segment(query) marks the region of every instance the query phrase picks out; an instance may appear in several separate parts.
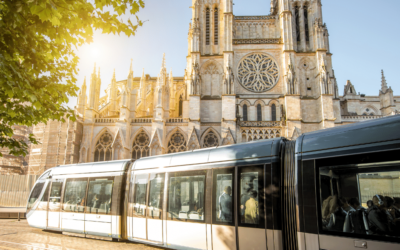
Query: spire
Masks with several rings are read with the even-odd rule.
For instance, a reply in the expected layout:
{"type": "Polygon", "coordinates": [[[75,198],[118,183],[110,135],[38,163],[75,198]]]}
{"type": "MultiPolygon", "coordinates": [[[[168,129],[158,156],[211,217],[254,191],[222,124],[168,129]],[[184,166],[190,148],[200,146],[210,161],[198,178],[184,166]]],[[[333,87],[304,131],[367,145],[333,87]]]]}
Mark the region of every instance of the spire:
{"type": "Polygon", "coordinates": [[[98,67],[98,78],[100,78],[100,67],[98,67]]]}
{"type": "Polygon", "coordinates": [[[112,80],[116,80],[115,71],[115,67],[114,69],[113,76],[112,80]]]}
{"type": "Polygon", "coordinates": [[[95,61],[94,66],[93,74],[96,74],[96,63],[95,61]]]}
{"type": "Polygon", "coordinates": [[[131,73],[133,71],[132,68],[133,59],[131,58],[130,71],[131,73]]]}
{"type": "Polygon", "coordinates": [[[382,74],[381,80],[382,78],[381,83],[381,88],[382,92],[386,92],[387,88],[388,89],[386,80],[384,75],[384,71],[382,69],[381,72],[381,76],[382,74]]]}

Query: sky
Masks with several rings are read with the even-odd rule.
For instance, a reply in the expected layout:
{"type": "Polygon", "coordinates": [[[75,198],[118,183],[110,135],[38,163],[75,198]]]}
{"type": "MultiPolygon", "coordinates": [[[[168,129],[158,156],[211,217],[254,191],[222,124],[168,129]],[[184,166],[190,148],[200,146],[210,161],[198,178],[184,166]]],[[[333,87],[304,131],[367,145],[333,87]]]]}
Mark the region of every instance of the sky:
{"type": "MultiPolygon", "coordinates": [[[[333,56],[333,65],[339,88],[339,92],[341,96],[347,80],[351,80],[357,91],[367,95],[378,95],[381,82],[381,69],[384,70],[388,85],[392,87],[395,95],[400,95],[400,79],[395,76],[399,69],[400,50],[396,47],[400,44],[400,16],[398,12],[400,5],[400,0],[386,0],[382,1],[370,0],[322,0],[323,8],[323,20],[327,25],[330,37],[330,49],[333,56]]],[[[102,34],[98,30],[94,36],[94,42],[79,48],[77,54],[80,59],[77,86],[81,87],[86,76],[88,89],[90,82],[90,76],[93,71],[94,63],[100,68],[102,84],[101,96],[105,95],[104,90],[111,81],[114,68],[117,81],[127,79],[131,58],[135,77],[140,77],[144,67],[145,73],[155,77],[160,71],[163,53],[165,53],[168,72],[172,70],[174,76],[183,76],[185,67],[188,48],[187,38],[189,25],[191,21],[191,0],[145,0],[145,8],[140,10],[138,15],[142,20],[146,21],[143,26],[138,28],[136,35],[128,38],[124,35],[102,34]]],[[[270,0],[234,0],[233,15],[269,15],[270,0]]],[[[76,98],[70,98],[69,106],[74,107],[77,102],[76,98]]]]}

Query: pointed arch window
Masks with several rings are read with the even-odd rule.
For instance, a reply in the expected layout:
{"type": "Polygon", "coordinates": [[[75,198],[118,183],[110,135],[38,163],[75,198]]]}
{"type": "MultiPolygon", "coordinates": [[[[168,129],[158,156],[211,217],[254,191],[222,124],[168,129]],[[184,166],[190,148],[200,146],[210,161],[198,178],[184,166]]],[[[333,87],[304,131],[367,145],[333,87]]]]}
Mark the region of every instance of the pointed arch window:
{"type": "Polygon", "coordinates": [[[272,121],[276,121],[277,117],[276,119],[276,105],[274,104],[273,103],[271,107],[272,121]]]}
{"type": "Polygon", "coordinates": [[[219,145],[219,140],[216,134],[211,130],[205,135],[203,145],[204,148],[215,147],[219,145]]]}
{"type": "Polygon", "coordinates": [[[215,8],[214,13],[214,45],[218,45],[218,31],[219,25],[218,8],[215,8]]]}
{"type": "Polygon", "coordinates": [[[185,138],[182,133],[181,133],[178,131],[176,131],[171,137],[168,143],[168,153],[171,153],[182,152],[186,151],[186,142],[185,138]]]}
{"type": "Polygon", "coordinates": [[[149,150],[150,152],[149,146],[148,146],[150,142],[149,137],[144,131],[141,131],[136,137],[133,143],[132,149],[132,159],[136,160],[141,158],[149,156],[149,150]]]}
{"type": "Polygon", "coordinates": [[[300,14],[300,10],[299,6],[295,6],[295,19],[296,35],[296,41],[299,42],[300,42],[300,17],[299,12],[300,14]]]}
{"type": "Polygon", "coordinates": [[[96,146],[95,150],[94,159],[95,162],[106,161],[110,161],[112,158],[112,151],[111,147],[112,141],[112,136],[110,133],[106,132],[105,132],[100,138],[97,143],[96,146]]]}
{"type": "Polygon", "coordinates": [[[262,121],[262,109],[261,104],[258,104],[257,107],[257,121],[262,121]]]}
{"type": "Polygon", "coordinates": [[[248,109],[247,111],[248,108],[246,104],[244,104],[243,107],[243,121],[248,121],[248,109]]]}
{"type": "Polygon", "coordinates": [[[309,42],[309,32],[308,17],[308,7],[306,4],[303,8],[305,9],[303,9],[304,13],[304,20],[305,30],[305,34],[306,42],[309,42]]]}
{"type": "Polygon", "coordinates": [[[182,94],[179,98],[179,117],[182,117],[183,113],[183,99],[182,94]]]}
{"type": "Polygon", "coordinates": [[[207,7],[206,10],[206,45],[210,45],[210,8],[207,7]]]}

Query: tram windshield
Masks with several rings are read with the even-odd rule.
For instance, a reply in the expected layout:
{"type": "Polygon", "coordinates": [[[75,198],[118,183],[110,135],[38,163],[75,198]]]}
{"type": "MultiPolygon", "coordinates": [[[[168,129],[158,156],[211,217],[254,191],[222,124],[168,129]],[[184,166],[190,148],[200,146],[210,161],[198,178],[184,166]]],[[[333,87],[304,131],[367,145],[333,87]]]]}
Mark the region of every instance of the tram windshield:
{"type": "Polygon", "coordinates": [[[341,167],[327,167],[325,168],[320,168],[320,188],[321,210],[323,230],[327,231],[366,235],[375,235],[389,237],[400,237],[400,167],[345,168],[341,167]]]}
{"type": "Polygon", "coordinates": [[[34,206],[40,195],[44,186],[45,182],[37,182],[33,190],[32,191],[31,195],[28,200],[28,204],[27,209],[31,209],[34,206]]]}

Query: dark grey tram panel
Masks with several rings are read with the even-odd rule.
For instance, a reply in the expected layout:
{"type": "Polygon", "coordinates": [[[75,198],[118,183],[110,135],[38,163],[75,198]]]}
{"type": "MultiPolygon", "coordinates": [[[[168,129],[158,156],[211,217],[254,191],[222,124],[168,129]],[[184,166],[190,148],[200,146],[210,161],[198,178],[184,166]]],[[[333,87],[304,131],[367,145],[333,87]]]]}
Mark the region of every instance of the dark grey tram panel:
{"type": "Polygon", "coordinates": [[[369,121],[361,122],[355,124],[345,125],[333,128],[307,133],[302,137],[302,144],[299,150],[302,152],[320,151],[329,149],[346,147],[380,142],[398,140],[400,139],[400,115],[383,118],[369,121]]]}

